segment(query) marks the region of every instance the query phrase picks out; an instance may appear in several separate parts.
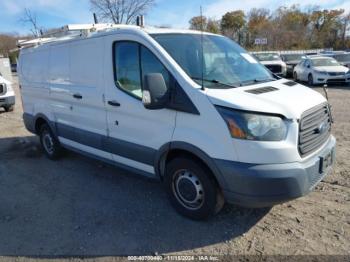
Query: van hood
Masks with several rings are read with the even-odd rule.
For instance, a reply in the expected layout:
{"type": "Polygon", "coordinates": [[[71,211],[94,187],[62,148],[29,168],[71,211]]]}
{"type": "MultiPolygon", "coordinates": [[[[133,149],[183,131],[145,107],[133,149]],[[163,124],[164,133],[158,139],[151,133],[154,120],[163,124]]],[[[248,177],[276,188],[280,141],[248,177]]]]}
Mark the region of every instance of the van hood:
{"type": "Polygon", "coordinates": [[[258,112],[279,114],[284,116],[289,119],[299,119],[303,112],[326,101],[326,99],[319,93],[311,89],[300,84],[296,84],[292,86],[289,86],[284,83],[294,83],[285,79],[242,87],[227,89],[207,89],[206,93],[209,99],[213,104],[242,110],[254,111],[258,112]],[[272,87],[278,89],[271,91],[258,94],[249,93],[248,90],[252,90],[266,87],[272,87]]]}

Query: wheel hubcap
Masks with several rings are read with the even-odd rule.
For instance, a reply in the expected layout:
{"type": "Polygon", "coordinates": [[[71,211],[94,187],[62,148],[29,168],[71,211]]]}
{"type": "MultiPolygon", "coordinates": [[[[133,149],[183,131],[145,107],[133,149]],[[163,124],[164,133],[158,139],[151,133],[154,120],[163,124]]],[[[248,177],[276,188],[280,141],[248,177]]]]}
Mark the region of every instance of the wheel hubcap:
{"type": "Polygon", "coordinates": [[[173,182],[173,192],[177,199],[185,208],[190,209],[199,209],[203,205],[204,199],[204,192],[202,184],[198,177],[194,174],[188,170],[180,170],[175,174],[173,182]]]}
{"type": "Polygon", "coordinates": [[[54,150],[54,145],[53,140],[50,134],[49,133],[45,133],[43,137],[43,144],[46,151],[50,154],[52,154],[54,150]]]}

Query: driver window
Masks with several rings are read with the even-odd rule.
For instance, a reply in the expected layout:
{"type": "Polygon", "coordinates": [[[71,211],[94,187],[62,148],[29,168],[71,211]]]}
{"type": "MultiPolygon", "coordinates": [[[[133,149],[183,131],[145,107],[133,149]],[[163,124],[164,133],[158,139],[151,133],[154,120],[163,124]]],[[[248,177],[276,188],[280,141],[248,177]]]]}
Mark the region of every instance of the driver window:
{"type": "Polygon", "coordinates": [[[117,42],[114,46],[114,50],[115,56],[114,60],[115,72],[115,77],[116,85],[121,89],[134,96],[140,98],[142,97],[141,86],[140,70],[139,61],[139,44],[132,42],[117,42]]]}
{"type": "Polygon", "coordinates": [[[162,74],[168,90],[169,88],[171,78],[170,74],[164,66],[157,58],[154,54],[145,47],[137,43],[133,42],[126,42],[116,42],[114,45],[114,57],[115,75],[115,79],[117,87],[137,98],[142,98],[142,87],[144,78],[146,74],[155,73],[160,73],[162,74]]]}
{"type": "Polygon", "coordinates": [[[141,65],[142,79],[144,79],[145,75],[152,73],[160,73],[162,74],[167,87],[167,89],[169,89],[170,77],[170,75],[168,71],[164,66],[152,52],[143,46],[141,46],[141,65]]]}

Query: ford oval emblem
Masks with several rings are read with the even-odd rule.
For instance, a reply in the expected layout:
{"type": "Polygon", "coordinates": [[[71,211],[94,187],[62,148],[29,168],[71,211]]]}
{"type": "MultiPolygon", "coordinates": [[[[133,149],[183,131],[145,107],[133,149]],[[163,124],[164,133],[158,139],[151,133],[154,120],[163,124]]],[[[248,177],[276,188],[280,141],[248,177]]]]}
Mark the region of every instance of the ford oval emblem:
{"type": "Polygon", "coordinates": [[[326,124],[327,123],[323,122],[315,129],[316,133],[324,133],[326,129],[326,124]]]}

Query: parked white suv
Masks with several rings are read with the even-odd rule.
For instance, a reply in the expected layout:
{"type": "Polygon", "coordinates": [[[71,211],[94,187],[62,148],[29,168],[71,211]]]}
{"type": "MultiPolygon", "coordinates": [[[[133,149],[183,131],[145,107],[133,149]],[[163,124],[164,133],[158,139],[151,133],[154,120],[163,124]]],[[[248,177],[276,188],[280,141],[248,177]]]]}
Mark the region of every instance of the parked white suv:
{"type": "Polygon", "coordinates": [[[258,53],[253,53],[253,54],[260,62],[261,63],[273,73],[283,77],[287,77],[287,66],[286,64],[282,59],[278,52],[260,52],[258,53]]]}
{"type": "Polygon", "coordinates": [[[112,28],[74,37],[66,37],[21,50],[18,69],[24,108],[24,121],[28,130],[39,135],[43,150],[50,159],[57,159],[65,148],[126,168],[134,172],[163,181],[171,202],[180,213],[194,219],[204,219],[220,210],[224,202],[253,207],[269,206],[300,197],[310,192],[323,177],[329,173],[334,162],[336,140],[331,134],[331,114],[329,105],[322,95],[295,82],[277,78],[236,43],[223,36],[195,31],[185,30],[141,28],[136,26],[116,26],[112,28]]]}
{"type": "Polygon", "coordinates": [[[297,81],[299,80],[308,82],[309,85],[323,84],[340,83],[350,83],[350,69],[342,65],[336,60],[334,58],[323,56],[311,56],[304,59],[295,66],[293,73],[294,80],[297,81]]]}
{"type": "Polygon", "coordinates": [[[6,112],[13,111],[15,103],[15,94],[12,88],[12,86],[11,82],[7,80],[0,75],[0,107],[2,107],[4,108],[6,112]]]}

